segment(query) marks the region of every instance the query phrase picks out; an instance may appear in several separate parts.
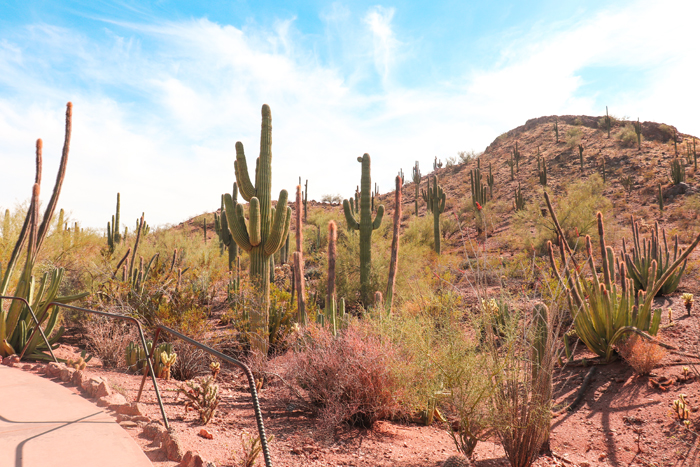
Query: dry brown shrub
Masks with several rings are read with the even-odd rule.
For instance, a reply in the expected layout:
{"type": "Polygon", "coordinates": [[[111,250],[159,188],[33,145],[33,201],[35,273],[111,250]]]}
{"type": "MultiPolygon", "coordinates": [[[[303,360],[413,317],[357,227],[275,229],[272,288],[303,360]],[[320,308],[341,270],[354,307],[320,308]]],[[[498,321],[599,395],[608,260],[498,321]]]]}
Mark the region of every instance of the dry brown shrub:
{"type": "Polygon", "coordinates": [[[651,371],[666,355],[666,350],[653,342],[642,338],[637,335],[633,335],[624,342],[618,346],[619,353],[628,364],[632,367],[636,374],[641,375],[648,375],[651,371]]]}
{"type": "Polygon", "coordinates": [[[105,368],[117,368],[125,366],[125,361],[124,354],[126,347],[129,342],[138,340],[138,332],[133,324],[118,320],[102,317],[89,319],[85,325],[88,342],[88,351],[100,359],[105,368]]]}
{"type": "Polygon", "coordinates": [[[290,364],[289,379],[295,382],[305,395],[305,403],[317,409],[322,428],[330,430],[342,423],[370,428],[377,420],[391,418],[400,412],[401,389],[399,383],[391,372],[389,364],[395,352],[394,347],[361,327],[351,326],[335,337],[325,329],[311,325],[296,345],[290,364]]]}

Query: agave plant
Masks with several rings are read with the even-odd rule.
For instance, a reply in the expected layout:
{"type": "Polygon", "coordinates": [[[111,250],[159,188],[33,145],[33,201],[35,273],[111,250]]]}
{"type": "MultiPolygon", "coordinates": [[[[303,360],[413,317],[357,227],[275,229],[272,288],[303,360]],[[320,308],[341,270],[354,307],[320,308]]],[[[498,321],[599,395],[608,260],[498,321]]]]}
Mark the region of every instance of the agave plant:
{"type": "Polygon", "coordinates": [[[566,289],[570,308],[573,315],[575,332],[591,351],[609,361],[612,357],[615,343],[628,332],[640,332],[655,335],[658,330],[661,317],[661,310],[651,310],[654,297],[668,279],[685,260],[700,241],[700,234],[695,240],[673,263],[669,265],[661,276],[657,276],[657,261],[652,259],[647,272],[644,290],[635,291],[632,279],[628,278],[626,263],[616,258],[613,249],[605,245],[603,215],[598,211],[597,217],[603,277],[602,281],[598,276],[591,243],[590,236],[586,236],[587,261],[591,274],[590,279],[583,276],[583,268],[571,261],[570,250],[568,259],[564,239],[559,236],[559,246],[565,278],[560,275],[554,256],[552,244],[548,242],[549,256],[552,268],[556,276],[566,289]],[[615,281],[616,275],[620,277],[620,285],[615,281]]]}
{"type": "MultiPolygon", "coordinates": [[[[42,163],[42,139],[36,141],[36,173],[30,205],[18,238],[4,273],[0,278],[0,295],[6,295],[16,266],[26,248],[25,263],[18,279],[13,296],[25,299],[33,309],[40,325],[44,324],[43,333],[49,337],[48,344],[53,347],[63,332],[63,328],[55,329],[58,321],[59,311],[56,306],[49,306],[51,302],[67,303],[83,297],[88,293],[65,297],[58,297],[58,290],[65,271],[61,268],[44,273],[37,287],[33,274],[39,251],[48,232],[64,179],[69,150],[71,131],[72,103],[68,103],[66,114],[66,129],[62,156],[53,192],[40,223],[39,222],[39,199],[42,163]]],[[[49,350],[40,333],[35,333],[36,324],[28,308],[22,301],[13,300],[7,311],[3,310],[0,302],[0,356],[5,356],[15,353],[21,353],[25,357],[35,359],[47,359],[49,356],[43,352],[49,350]]]]}
{"type": "MultiPolygon", "coordinates": [[[[678,258],[683,251],[678,244],[678,235],[674,235],[674,247],[672,256],[667,242],[665,229],[661,229],[661,236],[659,232],[659,223],[655,222],[655,227],[649,240],[645,238],[640,241],[639,224],[632,216],[631,220],[633,237],[633,245],[628,253],[626,242],[623,238],[623,255],[629,275],[633,282],[636,290],[645,290],[652,260],[657,262],[656,279],[659,279],[678,258]],[[663,248],[660,240],[663,239],[663,248]]],[[[662,295],[672,294],[677,288],[687,265],[687,259],[662,283],[658,293],[662,295]]]]}

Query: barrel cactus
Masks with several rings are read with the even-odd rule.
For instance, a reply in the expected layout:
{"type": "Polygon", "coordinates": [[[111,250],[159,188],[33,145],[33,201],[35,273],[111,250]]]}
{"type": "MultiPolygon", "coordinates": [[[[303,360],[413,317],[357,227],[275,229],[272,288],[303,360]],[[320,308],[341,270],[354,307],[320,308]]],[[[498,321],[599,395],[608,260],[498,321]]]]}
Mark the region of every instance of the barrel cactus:
{"type": "Polygon", "coordinates": [[[265,104],[262,108],[262,120],[260,154],[256,162],[255,185],[251,182],[242,142],[236,142],[236,151],[235,172],[238,188],[244,200],[249,201],[249,222],[245,223],[243,205],[234,206],[231,195],[225,194],[225,212],[230,233],[238,246],[250,254],[250,264],[249,271],[251,280],[256,291],[257,306],[250,311],[251,331],[253,338],[252,347],[266,355],[269,345],[268,334],[270,279],[270,257],[283,245],[288,234],[291,218],[291,208],[287,206],[288,192],[281,190],[273,217],[271,202],[271,161],[272,157],[271,144],[271,112],[269,106],[265,104]]]}

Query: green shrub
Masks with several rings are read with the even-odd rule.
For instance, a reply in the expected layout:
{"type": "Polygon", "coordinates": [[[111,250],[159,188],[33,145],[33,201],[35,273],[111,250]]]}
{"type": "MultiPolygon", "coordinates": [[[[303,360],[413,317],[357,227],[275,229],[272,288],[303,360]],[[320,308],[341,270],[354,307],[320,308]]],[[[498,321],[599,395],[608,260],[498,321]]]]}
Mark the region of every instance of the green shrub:
{"type": "MultiPolygon", "coordinates": [[[[587,179],[574,182],[566,187],[566,194],[562,197],[554,197],[553,201],[561,227],[570,246],[576,248],[583,246],[583,238],[587,235],[597,238],[595,214],[598,210],[606,214],[611,208],[611,202],[603,195],[604,185],[602,179],[598,174],[594,174],[587,179]]],[[[535,199],[543,200],[538,203],[534,202],[527,205],[525,210],[519,211],[514,214],[513,232],[513,242],[519,242],[522,247],[529,249],[535,248],[540,255],[546,253],[546,245],[547,241],[557,242],[556,230],[542,197],[538,195],[535,199]],[[533,228],[535,232],[534,236],[530,233],[533,228]]]]}
{"type": "Polygon", "coordinates": [[[633,124],[627,123],[617,134],[617,138],[623,146],[628,147],[632,147],[637,145],[637,135],[633,124]]]}
{"type": "Polygon", "coordinates": [[[573,127],[570,127],[567,131],[565,135],[567,145],[571,148],[575,148],[581,143],[583,132],[581,128],[577,126],[573,127]]]}

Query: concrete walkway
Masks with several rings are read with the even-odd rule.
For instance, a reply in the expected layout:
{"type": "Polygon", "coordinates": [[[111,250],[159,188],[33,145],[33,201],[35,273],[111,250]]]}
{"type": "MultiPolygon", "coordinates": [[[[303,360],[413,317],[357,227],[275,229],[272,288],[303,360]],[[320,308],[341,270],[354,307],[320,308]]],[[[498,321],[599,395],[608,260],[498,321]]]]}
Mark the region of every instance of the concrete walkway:
{"type": "Polygon", "coordinates": [[[0,467],[85,467],[89,466],[110,467],[152,467],[151,463],[133,439],[101,408],[57,383],[32,373],[0,365],[0,467]]]}

